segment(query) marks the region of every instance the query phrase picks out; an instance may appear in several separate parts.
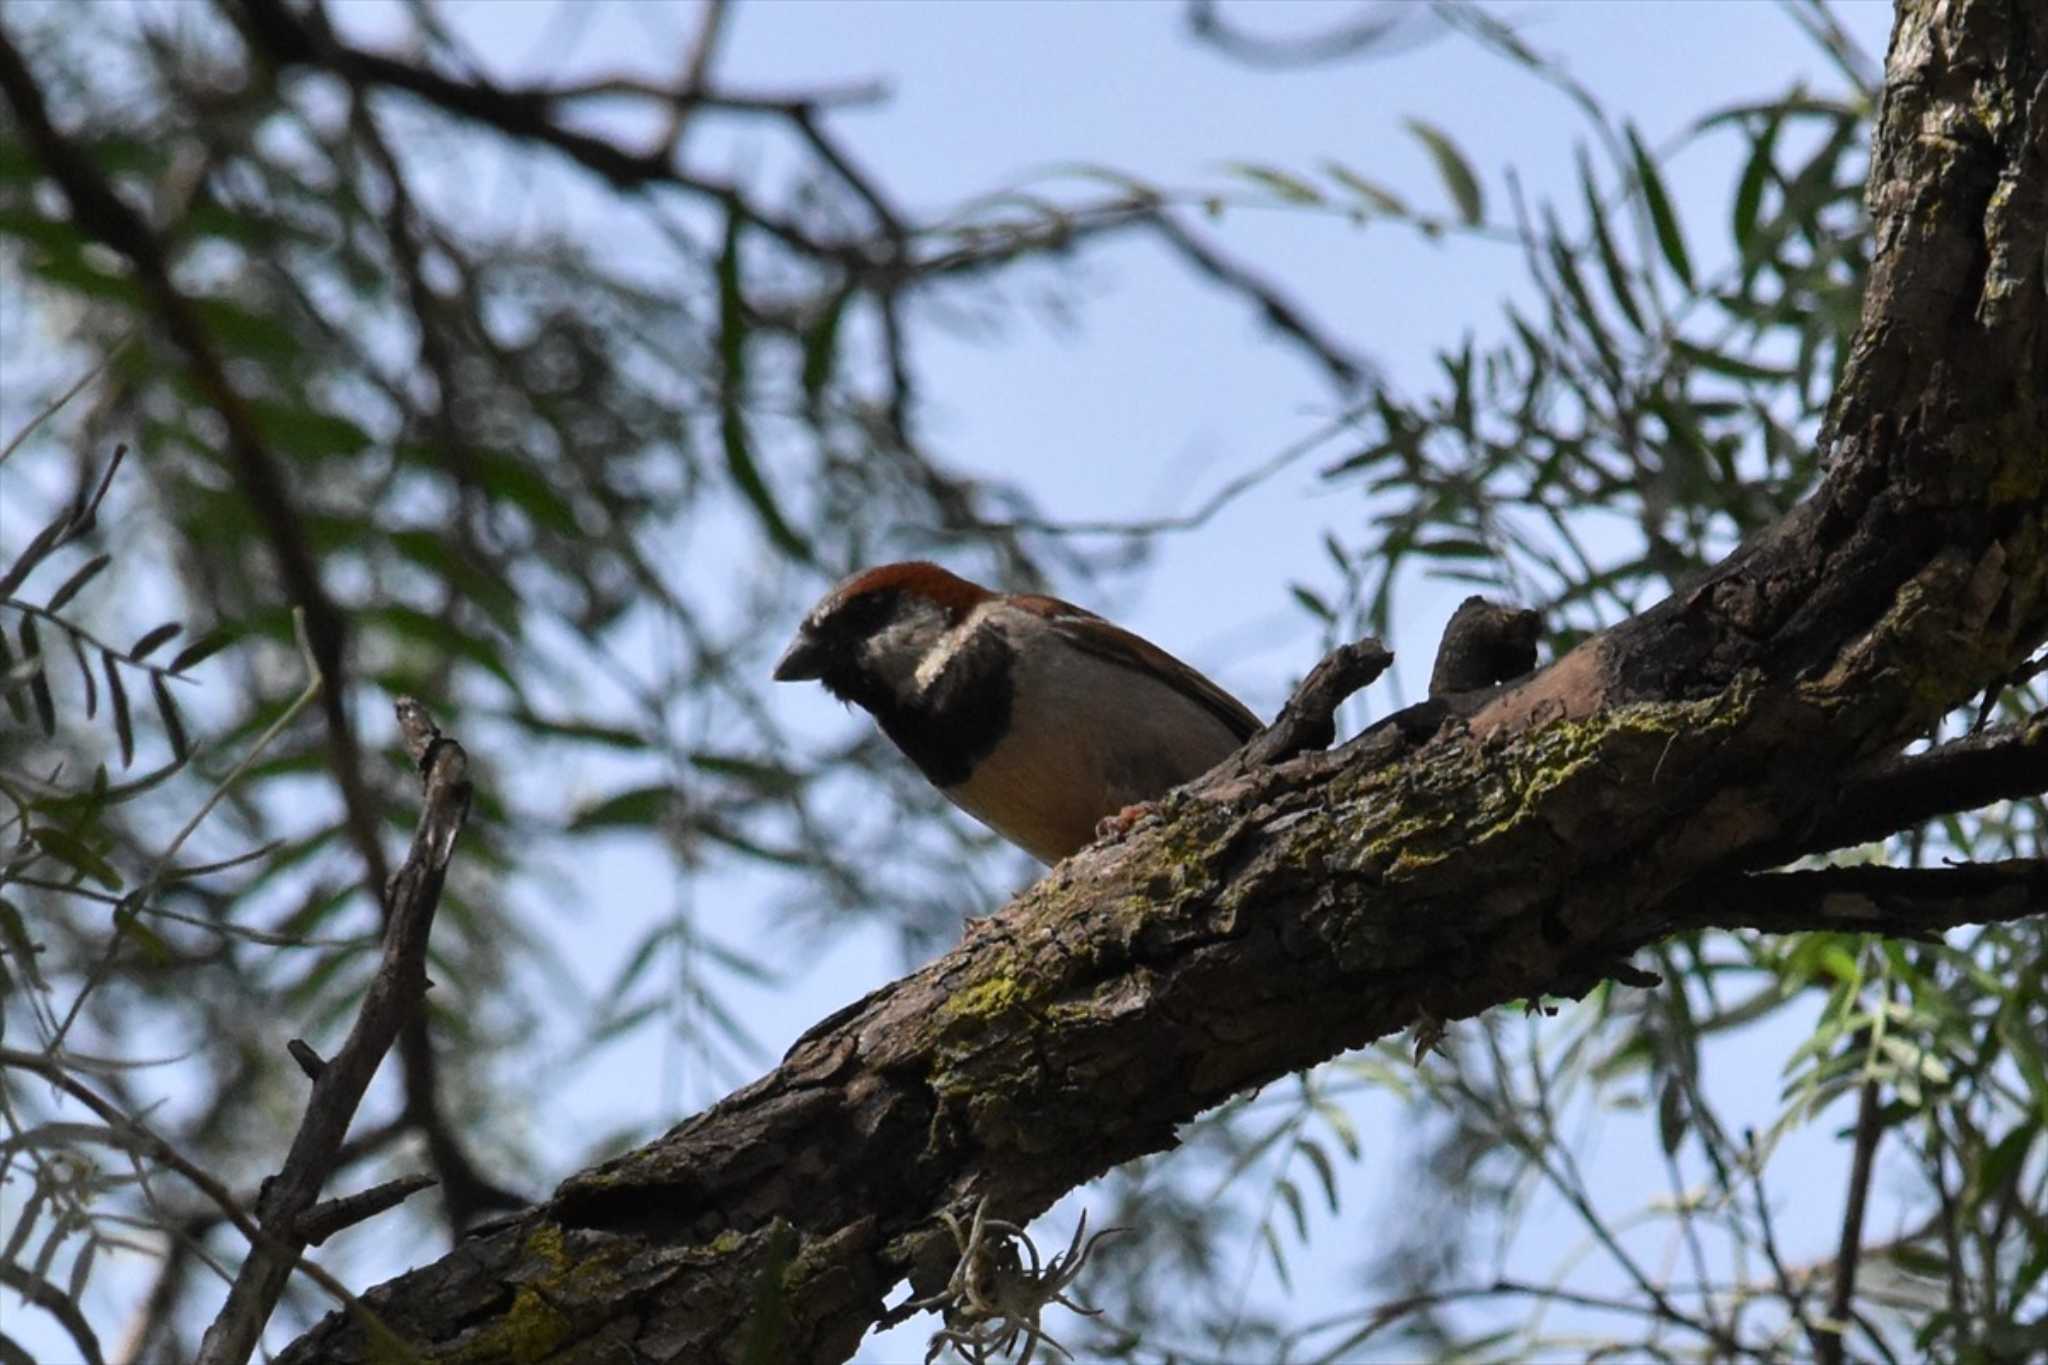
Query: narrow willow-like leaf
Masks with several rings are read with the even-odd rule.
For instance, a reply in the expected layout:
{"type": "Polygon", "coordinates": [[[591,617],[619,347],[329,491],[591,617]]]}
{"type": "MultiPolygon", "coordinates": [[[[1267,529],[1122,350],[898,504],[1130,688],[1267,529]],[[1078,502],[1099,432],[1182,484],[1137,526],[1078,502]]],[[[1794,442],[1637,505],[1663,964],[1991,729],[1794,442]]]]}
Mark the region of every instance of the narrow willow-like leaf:
{"type": "Polygon", "coordinates": [[[10,596],[56,545],[70,525],[71,513],[67,510],[43,527],[17,557],[4,576],[0,576],[0,597],[10,596]]]}
{"type": "Polygon", "coordinates": [[[652,826],[670,810],[676,798],[675,790],[666,784],[655,784],[626,791],[604,799],[578,813],[570,823],[571,833],[596,828],[639,827],[652,826]]]}
{"type": "Polygon", "coordinates": [[[182,761],[189,757],[189,743],[184,724],[163,676],[152,674],[150,680],[156,706],[163,724],[175,758],[182,761]]]}
{"type": "Polygon", "coordinates": [[[721,397],[720,434],[728,471],[773,543],[794,559],[809,561],[811,549],[786,521],[754,457],[743,409],[745,382],[747,322],[740,279],[742,220],[736,212],[728,216],[724,245],[718,262],[719,348],[724,370],[721,397]]]}
{"type": "Polygon", "coordinates": [[[1608,227],[1590,163],[1581,148],[1579,154],[1579,166],[1582,189],[1593,236],[1610,291],[1620,311],[1639,333],[1644,331],[1644,321],[1628,279],[1628,274],[1608,227]]]}
{"type": "Polygon", "coordinates": [[[1638,182],[1643,192],[1660,249],[1673,272],[1688,289],[1694,286],[1693,272],[1678,220],[1662,181],[1635,129],[1631,124],[1625,131],[1634,161],[1638,182]]]}
{"type": "Polygon", "coordinates": [[[1773,167],[1776,139],[1782,122],[1774,111],[1754,140],[1751,153],[1739,180],[1732,210],[1732,233],[1740,255],[1746,265],[1755,263],[1759,214],[1763,193],[1773,167]]]}
{"type": "Polygon", "coordinates": [[[25,679],[18,682],[14,676],[15,661],[4,632],[0,630],[0,693],[4,693],[7,705],[16,724],[26,724],[29,716],[28,704],[23,697],[25,679]]]}
{"type": "Polygon", "coordinates": [[[1461,221],[1468,225],[1478,225],[1484,218],[1483,194],[1478,180],[1467,160],[1448,136],[1432,125],[1418,119],[1411,118],[1404,121],[1407,128],[1423,143],[1430,154],[1456,206],[1461,221]]]}
{"type": "Polygon", "coordinates": [[[1588,338],[1596,348],[1605,371],[1618,382],[1621,376],[1621,363],[1609,337],[1604,320],[1598,313],[1576,265],[1573,252],[1564,241],[1557,220],[1545,209],[1548,253],[1553,267],[1588,338]]]}
{"type": "Polygon", "coordinates": [[[35,617],[24,615],[19,628],[19,638],[25,665],[33,661],[34,669],[28,676],[28,687],[40,726],[46,735],[54,736],[56,727],[54,701],[49,687],[47,663],[40,648],[35,617]]]}
{"type": "Polygon", "coordinates": [[[204,660],[234,641],[238,635],[237,631],[228,627],[219,627],[181,650],[166,667],[168,672],[178,674],[204,660]]]}
{"type": "Polygon", "coordinates": [[[71,832],[49,825],[37,825],[31,831],[31,837],[44,852],[98,882],[109,891],[120,891],[125,884],[119,873],[100,853],[71,832]]]}
{"type": "Polygon", "coordinates": [[[695,769],[734,779],[767,793],[787,794],[802,788],[803,776],[777,764],[738,756],[707,751],[697,751],[689,755],[688,762],[695,769]]]}
{"type": "Polygon", "coordinates": [[[96,717],[97,707],[97,683],[91,663],[87,656],[83,642],[78,635],[66,631],[66,638],[72,652],[86,695],[86,715],[89,720],[96,717]]]}
{"type": "Polygon", "coordinates": [[[77,570],[59,587],[46,604],[46,609],[53,613],[58,611],[111,562],[112,554],[102,553],[88,561],[77,570]]]}
{"type": "Polygon", "coordinates": [[[1318,619],[1328,624],[1334,624],[1336,620],[1336,613],[1323,598],[1304,585],[1297,583],[1290,583],[1289,588],[1292,596],[1303,608],[1318,619]]]}
{"type": "Polygon", "coordinates": [[[18,908],[0,897],[0,950],[15,960],[22,975],[31,986],[39,990],[48,990],[48,984],[40,972],[38,945],[32,939],[27,929],[25,920],[18,908]]]}
{"type": "Polygon", "coordinates": [[[1225,169],[1231,174],[1270,191],[1288,202],[1304,204],[1319,204],[1325,202],[1325,196],[1314,185],[1290,173],[1271,166],[1242,162],[1226,163],[1225,169]]]}
{"type": "Polygon", "coordinates": [[[153,966],[161,967],[169,965],[173,958],[169,945],[145,922],[127,900],[114,910],[114,919],[118,934],[135,942],[153,966]]]}
{"type": "Polygon", "coordinates": [[[804,333],[801,384],[807,406],[813,409],[819,404],[837,363],[838,351],[837,342],[841,323],[854,291],[849,287],[837,291],[804,333]]]}
{"type": "Polygon", "coordinates": [[[1411,212],[1405,202],[1392,192],[1356,173],[1340,163],[1326,160],[1323,165],[1326,174],[1357,196],[1378,212],[1395,217],[1409,217],[1411,212]]]}
{"type": "Polygon", "coordinates": [[[1794,376],[1792,370],[1782,367],[1765,365],[1696,345],[1678,338],[1673,344],[1674,352],[1699,367],[1728,377],[1750,381],[1777,384],[1785,383],[1794,376]]]}
{"type": "Polygon", "coordinates": [[[150,653],[174,637],[183,629],[178,622],[172,621],[163,623],[151,629],[138,639],[128,652],[133,660],[141,661],[150,653]]]}
{"type": "Polygon", "coordinates": [[[122,764],[124,768],[132,766],[134,754],[134,731],[125,687],[120,677],[117,657],[110,651],[102,651],[102,660],[109,693],[110,708],[122,754],[122,764]]]}

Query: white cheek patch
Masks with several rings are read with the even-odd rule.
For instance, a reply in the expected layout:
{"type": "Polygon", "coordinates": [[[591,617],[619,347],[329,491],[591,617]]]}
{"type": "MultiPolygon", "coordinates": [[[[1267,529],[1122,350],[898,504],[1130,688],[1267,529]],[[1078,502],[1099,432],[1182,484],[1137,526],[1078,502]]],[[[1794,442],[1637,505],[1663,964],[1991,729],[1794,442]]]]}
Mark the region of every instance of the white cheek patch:
{"type": "Polygon", "coordinates": [[[945,632],[933,642],[918,664],[913,675],[913,683],[917,694],[922,695],[935,685],[973,632],[982,624],[985,618],[985,608],[977,608],[958,624],[945,632]]]}

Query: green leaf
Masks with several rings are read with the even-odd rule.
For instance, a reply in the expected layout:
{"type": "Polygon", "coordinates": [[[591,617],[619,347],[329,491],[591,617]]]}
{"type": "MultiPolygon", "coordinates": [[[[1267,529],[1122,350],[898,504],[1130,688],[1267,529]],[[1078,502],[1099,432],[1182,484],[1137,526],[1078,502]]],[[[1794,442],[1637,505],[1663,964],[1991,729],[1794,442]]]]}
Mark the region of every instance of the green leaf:
{"type": "Polygon", "coordinates": [[[1243,162],[1229,162],[1224,165],[1227,172],[1273,193],[1287,202],[1303,204],[1319,204],[1324,202],[1324,196],[1315,186],[1295,175],[1273,167],[1243,162]]]}
{"type": "Polygon", "coordinates": [[[59,587],[46,604],[46,609],[53,613],[58,611],[111,562],[112,554],[102,553],[88,561],[76,571],[59,587]]]}
{"type": "Polygon", "coordinates": [[[132,766],[135,746],[132,718],[124,685],[121,680],[117,658],[111,650],[102,650],[102,661],[108,688],[111,712],[121,750],[123,767],[132,766]]]}
{"type": "Polygon", "coordinates": [[[22,975],[33,988],[46,991],[49,985],[40,973],[38,945],[31,939],[21,912],[4,898],[0,898],[0,950],[15,960],[22,975]]]}
{"type": "Polygon", "coordinates": [[[36,262],[31,272],[44,281],[92,299],[108,302],[128,310],[140,311],[145,306],[140,289],[126,273],[110,273],[89,262],[79,249],[54,250],[36,262]]]}
{"type": "Polygon", "coordinates": [[[1605,212],[1601,204],[1590,163],[1581,147],[1578,156],[1581,183],[1590,225],[1605,276],[1618,308],[1638,332],[1644,331],[1644,321],[1628,279],[1628,274],[1608,227],[1605,212]]]}
{"type": "Polygon", "coordinates": [[[354,456],[373,444],[371,435],[349,419],[301,405],[261,398],[249,400],[248,407],[264,440],[289,456],[313,460],[354,456]]]}
{"type": "Polygon", "coordinates": [[[677,800],[677,792],[668,784],[655,784],[618,793],[580,811],[570,822],[569,832],[583,832],[596,829],[643,828],[654,826],[668,814],[677,800]]]}
{"type": "Polygon", "coordinates": [[[1304,1138],[1297,1141],[1297,1150],[1306,1157],[1316,1173],[1325,1196],[1327,1208],[1334,1215],[1340,1211],[1339,1195],[1334,1167],[1328,1155],[1318,1143],[1304,1138]]]}
{"type": "Polygon", "coordinates": [[[1410,217],[1410,209],[1396,194],[1359,175],[1340,163],[1326,160],[1322,166],[1326,174],[1364,201],[1373,209],[1388,216],[1399,217],[1410,217]]]}
{"type": "Polygon", "coordinates": [[[1970,1179],[1970,1194],[1966,1207],[1973,1212],[1986,1200],[2003,1197],[2007,1183],[2020,1169],[2030,1148],[2043,1130],[2041,1118],[2034,1117],[2017,1124],[1986,1155],[1970,1179]]]}
{"type": "Polygon", "coordinates": [[[719,348],[724,370],[721,391],[720,432],[728,473],[753,509],[769,539],[791,557],[809,563],[812,551],[786,521],[754,457],[744,413],[747,324],[740,278],[742,222],[739,213],[729,213],[724,244],[718,263],[719,309],[719,348]]]}
{"type": "Polygon", "coordinates": [[[1674,1075],[1666,1079],[1660,1089],[1658,1101],[1658,1123],[1660,1144],[1664,1153],[1668,1157],[1674,1154],[1683,1140],[1689,1122],[1689,1110],[1679,1078],[1674,1075]]]}
{"type": "Polygon", "coordinates": [[[439,579],[487,612],[498,626],[508,634],[517,634],[520,628],[519,602],[516,594],[502,576],[482,570],[467,559],[443,530],[410,529],[392,532],[388,538],[393,550],[439,579]]]}
{"type": "Polygon", "coordinates": [[[508,665],[498,642],[464,629],[452,622],[404,605],[394,604],[360,612],[358,620],[385,628],[397,637],[434,657],[455,656],[479,666],[516,694],[521,690],[521,682],[508,665]]]}
{"type": "Polygon", "coordinates": [[[735,779],[769,794],[786,794],[800,789],[804,781],[802,776],[776,764],[708,751],[698,751],[690,755],[688,760],[692,768],[735,779]]]}
{"type": "Polygon", "coordinates": [[[1739,180],[1732,210],[1732,233],[1741,257],[1746,264],[1755,261],[1758,241],[1758,220],[1763,192],[1773,169],[1776,137],[1781,126],[1780,116],[1774,110],[1753,141],[1751,153],[1739,180]]]}
{"type": "Polygon", "coordinates": [[[838,361],[837,340],[842,320],[855,291],[849,287],[835,292],[822,311],[804,332],[801,384],[807,405],[814,408],[821,400],[838,361]]]}
{"type": "Polygon", "coordinates": [[[109,891],[120,891],[125,883],[117,870],[98,852],[76,835],[54,826],[39,825],[30,829],[31,837],[45,853],[97,881],[109,891]]]}
{"type": "Polygon", "coordinates": [[[551,720],[530,711],[520,711],[509,714],[506,718],[536,734],[548,737],[599,744],[625,750],[641,750],[648,747],[648,740],[642,733],[628,728],[607,726],[589,722],[551,720]]]}
{"type": "Polygon", "coordinates": [[[0,212],[0,234],[14,238],[52,255],[76,252],[80,241],[79,229],[67,219],[51,218],[30,209],[10,208],[0,212]]]}
{"type": "Polygon", "coordinates": [[[1694,285],[1692,268],[1677,218],[1660,177],[1633,125],[1628,125],[1626,135],[1633,157],[1638,182],[1643,192],[1658,243],[1667,263],[1681,282],[1689,289],[1694,285]]]}
{"type": "Polygon", "coordinates": [[[1423,143],[1433,159],[1457,209],[1461,221],[1468,225],[1478,225],[1484,218],[1484,202],[1480,184],[1469,163],[1450,138],[1435,126],[1418,119],[1411,118],[1404,121],[1407,128],[1423,143]]]}
{"type": "Polygon", "coordinates": [[[136,912],[127,899],[114,907],[113,917],[118,935],[133,940],[154,967],[167,967],[174,958],[169,946],[136,912]]]}
{"type": "Polygon", "coordinates": [[[1598,351],[1604,370],[1618,381],[1621,375],[1621,363],[1609,337],[1604,320],[1597,312],[1577,267],[1573,251],[1565,244],[1556,218],[1545,208],[1546,235],[1550,260],[1586,335],[1598,351]]]}
{"type": "MultiPolygon", "coordinates": [[[[584,534],[572,504],[526,456],[493,450],[471,448],[468,453],[468,465],[481,488],[495,500],[501,500],[519,509],[538,527],[572,538],[584,534]]],[[[400,446],[397,453],[401,459],[435,463],[439,457],[431,448],[409,443],[400,446]]]]}
{"type": "Polygon", "coordinates": [[[1682,339],[1673,339],[1673,351],[1700,368],[1732,378],[1765,383],[1782,384],[1794,376],[1789,368],[1764,365],[1697,346],[1682,339]]]}
{"type": "Polygon", "coordinates": [[[47,662],[41,651],[35,617],[24,614],[19,625],[19,639],[23,657],[21,668],[34,670],[27,673],[27,683],[39,723],[46,736],[54,736],[56,729],[54,702],[49,686],[47,662]]]}
{"type": "Polygon", "coordinates": [[[190,757],[190,745],[185,727],[165,680],[161,675],[152,674],[150,680],[156,706],[175,758],[182,761],[190,757]]]}
{"type": "MultiPolygon", "coordinates": [[[[8,645],[4,631],[0,631],[0,695],[4,695],[9,711],[17,725],[26,724],[29,716],[28,704],[22,697],[27,675],[16,676],[16,665],[12,651],[8,645]]],[[[31,661],[31,667],[41,666],[31,661]]]]}
{"type": "Polygon", "coordinates": [[[89,721],[97,716],[97,684],[92,664],[87,655],[84,642],[80,636],[67,633],[66,637],[86,695],[86,714],[89,721]]]}
{"type": "Polygon", "coordinates": [[[1495,553],[1492,547],[1481,541],[1466,538],[1446,536],[1432,539],[1416,539],[1411,546],[1415,553],[1440,558],[1459,558],[1482,559],[1491,558],[1495,553]]]}
{"type": "Polygon", "coordinates": [[[179,674],[208,658],[237,639],[241,633],[236,627],[218,627],[179,652],[165,668],[170,674],[179,674]]]}
{"type": "Polygon", "coordinates": [[[1902,1269],[1929,1279],[1945,1282],[1948,1276],[1950,1262],[1946,1256],[1909,1244],[1892,1246],[1886,1253],[1886,1258],[1902,1269]]]}
{"type": "Polygon", "coordinates": [[[215,297],[196,300],[194,305],[207,329],[229,353],[257,358],[275,369],[281,370],[297,361],[304,351],[296,335],[272,316],[253,312],[228,299],[215,297]]]}
{"type": "Polygon", "coordinates": [[[1334,624],[1336,620],[1336,613],[1322,598],[1304,585],[1297,583],[1290,583],[1289,588],[1294,599],[1313,616],[1327,624],[1334,624]]]}
{"type": "Polygon", "coordinates": [[[153,651],[180,633],[182,627],[178,622],[170,621],[153,628],[140,637],[130,649],[129,654],[131,659],[138,662],[143,660],[153,651]]]}

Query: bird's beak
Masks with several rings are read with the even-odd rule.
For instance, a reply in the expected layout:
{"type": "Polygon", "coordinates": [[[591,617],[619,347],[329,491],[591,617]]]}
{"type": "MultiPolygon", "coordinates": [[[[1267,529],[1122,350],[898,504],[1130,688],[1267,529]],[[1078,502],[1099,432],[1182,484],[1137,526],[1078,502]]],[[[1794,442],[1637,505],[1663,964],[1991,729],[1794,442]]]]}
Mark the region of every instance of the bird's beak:
{"type": "Polygon", "coordinates": [[[825,666],[824,649],[808,631],[800,630],[776,663],[772,677],[777,681],[791,681],[814,680],[821,677],[825,666]]]}

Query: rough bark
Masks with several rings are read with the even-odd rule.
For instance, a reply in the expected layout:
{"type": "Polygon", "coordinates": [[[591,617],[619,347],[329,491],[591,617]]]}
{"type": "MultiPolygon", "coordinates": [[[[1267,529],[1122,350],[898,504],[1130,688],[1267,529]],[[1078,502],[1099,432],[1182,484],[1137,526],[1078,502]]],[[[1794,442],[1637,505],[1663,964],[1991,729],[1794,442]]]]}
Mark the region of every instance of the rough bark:
{"type": "MultiPolygon", "coordinates": [[[[1455,1019],[1508,1000],[1582,990],[1646,940],[1715,920],[1710,889],[1870,825],[1887,791],[1904,791],[1897,752],[1950,709],[2015,670],[2048,633],[2048,329],[2042,246],[2048,234],[2048,9],[2035,0],[1909,0],[1900,7],[1871,182],[1876,251],[1862,328],[1825,437],[1828,475],[1810,500],[1699,583],[1419,739],[1397,728],[1248,773],[1228,766],[1122,837],[1064,862],[951,953],[816,1026],[775,1071],[639,1151],[569,1178],[551,1198],[366,1297],[388,1326],[437,1361],[736,1360],[750,1339],[771,1359],[834,1360],[849,1356],[904,1276],[926,1293],[945,1282],[952,1244],[937,1215],[988,1196],[992,1213],[1021,1222],[1120,1161],[1173,1146],[1176,1126],[1227,1097],[1429,1017],[1455,1019]]],[[[1852,888],[1859,928],[1922,929],[1953,921],[1967,884],[1852,888]]],[[[1768,906],[1772,927],[1840,924],[1838,897],[1783,883],[1768,906]]],[[[337,1316],[294,1344],[287,1362],[367,1359],[360,1329],[337,1316]]],[[[2002,760],[2039,790],[2039,737],[2028,731],[2002,760]]],[[[2024,915],[2031,897],[1993,894],[1983,918],[2024,915]]]]}

